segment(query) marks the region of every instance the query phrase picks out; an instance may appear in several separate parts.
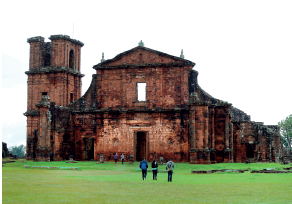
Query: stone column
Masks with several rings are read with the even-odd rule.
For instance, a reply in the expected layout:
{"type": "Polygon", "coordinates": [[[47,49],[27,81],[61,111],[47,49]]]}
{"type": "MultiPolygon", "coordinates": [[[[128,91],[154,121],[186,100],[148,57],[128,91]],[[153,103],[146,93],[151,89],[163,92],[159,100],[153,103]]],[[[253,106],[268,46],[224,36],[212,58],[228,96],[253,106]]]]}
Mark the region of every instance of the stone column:
{"type": "Polygon", "coordinates": [[[229,124],[230,126],[229,121],[229,113],[227,113],[229,112],[225,113],[226,118],[225,119],[225,147],[228,151],[229,147],[229,124]]]}
{"type": "Polygon", "coordinates": [[[196,101],[199,101],[197,94],[198,93],[191,93],[188,103],[189,107],[189,132],[190,150],[190,163],[196,163],[197,161],[197,156],[196,139],[196,127],[195,129],[196,123],[196,107],[195,105],[196,101]]]}
{"type": "Polygon", "coordinates": [[[211,163],[216,163],[216,158],[215,141],[215,107],[213,104],[210,109],[211,126],[211,142],[210,157],[211,163]]]}
{"type": "Polygon", "coordinates": [[[271,164],[272,160],[272,144],[273,140],[272,142],[271,132],[269,135],[269,161],[271,164]]]}
{"type": "Polygon", "coordinates": [[[205,162],[206,161],[206,157],[205,150],[206,144],[204,147],[204,141],[208,140],[208,125],[205,123],[208,123],[208,114],[207,116],[208,107],[209,103],[200,101],[197,95],[197,93],[191,93],[188,103],[190,111],[189,114],[189,125],[190,147],[190,163],[201,163],[205,162]],[[204,160],[205,157],[205,161],[204,160]]]}
{"type": "Polygon", "coordinates": [[[233,140],[233,123],[230,123],[230,136],[231,138],[230,143],[230,147],[232,152],[231,153],[231,161],[233,164],[234,160],[234,155],[233,140]]]}
{"type": "Polygon", "coordinates": [[[203,115],[204,113],[204,131],[205,147],[204,152],[206,160],[205,163],[210,163],[210,158],[209,139],[210,139],[209,136],[209,112],[208,107],[206,104],[203,108],[204,112],[203,115]]]}
{"type": "Polygon", "coordinates": [[[48,95],[43,95],[42,98],[36,106],[38,107],[40,115],[39,116],[39,130],[37,150],[38,150],[37,160],[45,160],[49,158],[49,150],[51,146],[50,136],[51,134],[51,115],[49,109],[50,105],[49,101],[50,99],[48,95]]]}
{"type": "Polygon", "coordinates": [[[214,128],[215,120],[214,118],[215,114],[214,106],[212,106],[211,113],[212,128],[211,126],[212,135],[211,148],[214,149],[215,149],[215,126],[214,128]]]}
{"type": "Polygon", "coordinates": [[[232,149],[230,149],[230,127],[230,121],[231,117],[230,116],[229,110],[230,106],[232,105],[226,102],[221,102],[221,106],[223,106],[225,114],[225,141],[224,158],[224,162],[231,162],[231,155],[232,149]]]}
{"type": "Polygon", "coordinates": [[[195,123],[196,113],[195,106],[191,106],[190,108],[189,117],[189,129],[190,147],[190,163],[195,163],[197,158],[196,138],[196,134],[195,123]]]}
{"type": "Polygon", "coordinates": [[[257,140],[258,143],[257,148],[258,146],[257,158],[257,162],[259,162],[261,157],[261,150],[260,152],[261,142],[260,137],[262,134],[262,130],[259,135],[258,133],[259,131],[259,124],[257,127],[257,134],[258,138],[257,136],[258,142],[257,140]]]}

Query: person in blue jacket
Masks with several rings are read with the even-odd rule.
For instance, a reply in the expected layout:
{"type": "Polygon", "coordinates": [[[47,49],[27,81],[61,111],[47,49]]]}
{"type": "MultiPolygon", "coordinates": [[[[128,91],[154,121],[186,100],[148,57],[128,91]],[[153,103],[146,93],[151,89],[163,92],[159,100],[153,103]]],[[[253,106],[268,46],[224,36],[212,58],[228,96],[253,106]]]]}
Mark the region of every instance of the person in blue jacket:
{"type": "Polygon", "coordinates": [[[145,180],[146,180],[147,172],[148,164],[146,160],[145,159],[144,157],[143,159],[140,163],[140,167],[142,170],[142,179],[145,180]]]}

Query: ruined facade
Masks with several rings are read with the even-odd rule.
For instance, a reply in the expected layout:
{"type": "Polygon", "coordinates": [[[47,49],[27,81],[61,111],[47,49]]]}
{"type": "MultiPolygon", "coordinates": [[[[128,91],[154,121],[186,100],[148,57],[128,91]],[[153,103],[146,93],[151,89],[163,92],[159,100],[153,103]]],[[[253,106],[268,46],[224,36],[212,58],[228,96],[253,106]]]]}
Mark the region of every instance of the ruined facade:
{"type": "Polygon", "coordinates": [[[91,85],[85,94],[81,98],[81,82],[80,55],[83,43],[64,35],[52,35],[49,42],[44,42],[44,37],[33,37],[28,39],[30,46],[30,66],[27,72],[28,78],[28,93],[27,110],[24,114],[27,118],[27,159],[46,160],[53,156],[54,160],[68,159],[71,154],[75,160],[99,160],[100,155],[104,156],[105,161],[113,160],[113,153],[124,154],[127,162],[131,154],[137,162],[144,157],[150,161],[161,157],[178,162],[203,163],[261,161],[277,161],[282,151],[278,126],[266,126],[260,123],[250,121],[250,117],[229,103],[214,98],[205,92],[198,84],[197,80],[198,72],[192,69],[196,64],[184,59],[183,55],[177,57],[147,48],[142,44],[109,60],[104,60],[92,67],[97,71],[92,77],[91,85]]]}

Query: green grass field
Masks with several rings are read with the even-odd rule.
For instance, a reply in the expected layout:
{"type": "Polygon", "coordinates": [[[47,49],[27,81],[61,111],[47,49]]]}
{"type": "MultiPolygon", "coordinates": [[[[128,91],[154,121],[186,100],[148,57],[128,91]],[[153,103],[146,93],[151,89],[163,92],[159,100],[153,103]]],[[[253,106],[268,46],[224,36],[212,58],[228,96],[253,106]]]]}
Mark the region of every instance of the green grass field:
{"type": "MultiPolygon", "coordinates": [[[[243,164],[239,163],[229,164],[224,163],[208,165],[191,165],[187,163],[175,163],[173,179],[172,183],[167,182],[167,173],[158,173],[158,181],[152,181],[152,172],[148,172],[147,179],[143,182],[141,172],[136,170],[139,166],[139,161],[131,165],[126,162],[123,166],[120,162],[116,165],[112,162],[107,162],[104,164],[96,164],[96,162],[81,162],[69,164],[64,161],[58,162],[39,162],[27,161],[27,163],[22,163],[20,159],[14,163],[5,164],[2,168],[2,202],[5,203],[175,203],[278,203],[292,203],[292,174],[268,174],[244,172],[246,173],[224,172],[209,174],[191,174],[191,170],[234,169],[240,169],[261,170],[265,168],[276,168],[280,170],[290,165],[281,165],[277,163],[249,164],[243,164]],[[39,166],[78,167],[81,170],[56,170],[24,168],[24,165],[39,166]]],[[[160,170],[165,170],[165,165],[159,167],[160,170]]]]}

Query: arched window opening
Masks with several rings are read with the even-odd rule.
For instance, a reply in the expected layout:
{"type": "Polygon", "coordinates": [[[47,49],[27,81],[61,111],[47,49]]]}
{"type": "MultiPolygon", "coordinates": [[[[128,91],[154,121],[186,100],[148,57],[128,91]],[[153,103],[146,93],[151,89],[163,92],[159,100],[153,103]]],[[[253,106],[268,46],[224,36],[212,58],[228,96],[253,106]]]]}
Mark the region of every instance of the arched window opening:
{"type": "Polygon", "coordinates": [[[69,54],[69,66],[70,68],[74,68],[74,53],[72,49],[69,54]]]}
{"type": "Polygon", "coordinates": [[[46,53],[45,58],[45,66],[50,66],[51,62],[51,57],[50,53],[46,53]]]}
{"type": "Polygon", "coordinates": [[[73,101],[73,93],[70,93],[70,103],[74,102],[73,101]]]}

